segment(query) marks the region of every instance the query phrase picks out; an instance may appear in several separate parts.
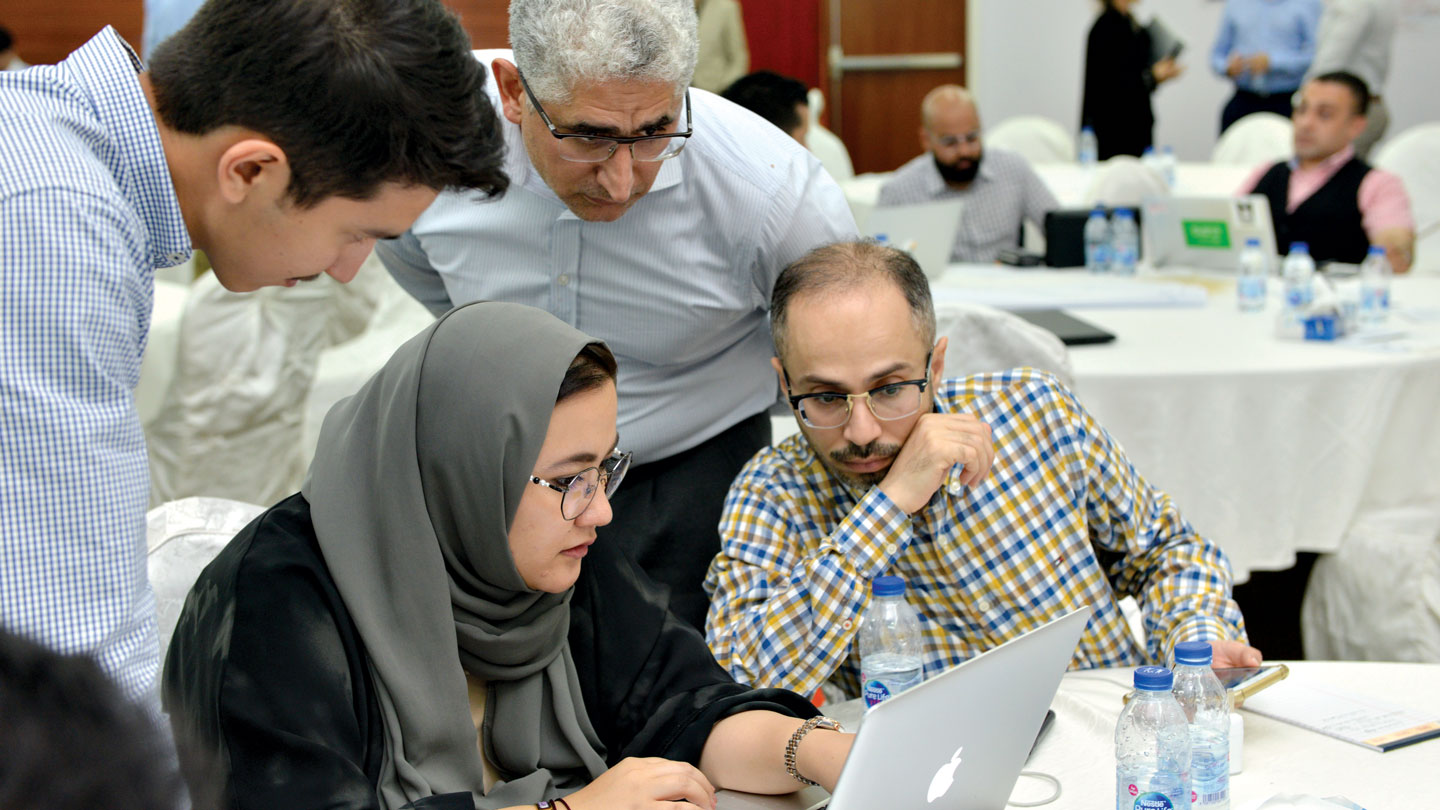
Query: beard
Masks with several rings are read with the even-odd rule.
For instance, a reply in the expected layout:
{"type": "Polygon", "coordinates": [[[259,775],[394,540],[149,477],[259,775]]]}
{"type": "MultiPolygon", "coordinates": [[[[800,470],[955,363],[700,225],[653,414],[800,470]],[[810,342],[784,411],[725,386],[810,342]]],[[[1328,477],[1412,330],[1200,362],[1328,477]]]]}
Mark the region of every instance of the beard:
{"type": "Polygon", "coordinates": [[[983,156],[983,152],[973,159],[959,158],[954,165],[942,162],[937,156],[932,155],[935,165],[943,180],[948,184],[964,185],[973,182],[978,173],[983,156]]]}
{"type": "Polygon", "coordinates": [[[854,473],[842,466],[844,462],[876,458],[886,458],[893,459],[901,449],[901,444],[880,444],[878,440],[861,447],[852,443],[821,456],[827,460],[827,466],[844,480],[868,488],[881,482],[889,472],[890,464],[876,471],[865,473],[854,473]]]}

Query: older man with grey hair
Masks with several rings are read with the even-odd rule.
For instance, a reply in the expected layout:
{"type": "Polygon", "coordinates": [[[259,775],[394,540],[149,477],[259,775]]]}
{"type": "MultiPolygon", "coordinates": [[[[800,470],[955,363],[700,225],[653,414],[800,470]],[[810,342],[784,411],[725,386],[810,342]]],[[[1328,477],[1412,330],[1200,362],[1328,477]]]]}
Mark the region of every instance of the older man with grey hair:
{"type": "Polygon", "coordinates": [[[919,139],[924,153],[901,166],[881,188],[878,202],[880,206],[901,205],[956,199],[966,203],[950,256],[953,262],[994,262],[1003,250],[1019,247],[1021,228],[1025,219],[1042,228],[1046,213],[1059,207],[1057,200],[1022,155],[1000,149],[984,149],[977,103],[967,90],[956,85],[941,85],[931,90],[922,100],[919,139]]]}
{"type": "Polygon", "coordinates": [[[815,246],[853,236],[856,228],[842,193],[811,154],[758,116],[705,91],[688,88],[696,61],[696,15],[692,0],[513,0],[509,7],[512,50],[476,52],[494,72],[495,99],[504,112],[511,189],[501,200],[446,193],[399,239],[379,246],[380,257],[400,284],[435,313],[477,299],[505,300],[544,308],[582,331],[604,338],[619,358],[620,442],[637,460],[614,500],[615,521],[600,533],[625,545],[654,579],[671,587],[672,609],[699,627],[708,605],[701,586],[707,565],[719,548],[717,525],[728,484],[747,458],[771,440],[767,410],[779,393],[768,367],[770,340],[767,312],[771,288],[782,267],[815,246]]]}

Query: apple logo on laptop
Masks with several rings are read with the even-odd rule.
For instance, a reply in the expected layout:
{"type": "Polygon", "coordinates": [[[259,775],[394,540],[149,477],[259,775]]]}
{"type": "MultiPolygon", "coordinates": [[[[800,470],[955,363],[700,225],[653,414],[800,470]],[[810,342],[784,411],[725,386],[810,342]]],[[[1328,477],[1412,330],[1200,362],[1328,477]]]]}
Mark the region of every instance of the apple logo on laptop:
{"type": "Polygon", "coordinates": [[[927,802],[932,803],[947,793],[954,781],[954,774],[961,763],[961,753],[964,746],[960,746],[946,763],[940,766],[933,777],[927,793],[927,802]]]}

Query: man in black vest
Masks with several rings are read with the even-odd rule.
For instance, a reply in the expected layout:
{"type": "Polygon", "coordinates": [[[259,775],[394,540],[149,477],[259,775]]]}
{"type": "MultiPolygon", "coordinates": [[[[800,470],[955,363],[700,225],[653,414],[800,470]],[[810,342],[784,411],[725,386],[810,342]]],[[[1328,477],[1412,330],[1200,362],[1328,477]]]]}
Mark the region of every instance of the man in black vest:
{"type": "Polygon", "coordinates": [[[1383,246],[1396,273],[1407,272],[1413,261],[1414,229],[1408,196],[1398,176],[1373,168],[1355,155],[1353,142],[1365,129],[1369,91],[1363,80],[1347,72],[1333,72],[1314,77],[1302,87],[1293,113],[1295,158],[1257,169],[1241,188],[1240,194],[1257,193],[1268,197],[1278,244],[1284,251],[1292,242],[1306,242],[1315,260],[1360,263],[1372,244],[1383,246]]]}

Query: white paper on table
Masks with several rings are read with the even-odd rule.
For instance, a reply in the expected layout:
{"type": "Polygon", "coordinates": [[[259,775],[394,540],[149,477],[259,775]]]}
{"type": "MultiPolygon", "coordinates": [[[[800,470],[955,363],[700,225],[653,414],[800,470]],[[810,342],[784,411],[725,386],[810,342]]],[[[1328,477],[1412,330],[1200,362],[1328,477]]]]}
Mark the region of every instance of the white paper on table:
{"type": "Polygon", "coordinates": [[[1383,752],[1440,736],[1440,717],[1324,685],[1288,680],[1244,701],[1243,709],[1383,752]]]}

